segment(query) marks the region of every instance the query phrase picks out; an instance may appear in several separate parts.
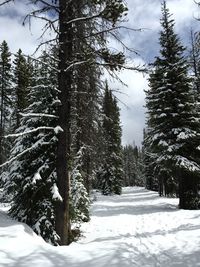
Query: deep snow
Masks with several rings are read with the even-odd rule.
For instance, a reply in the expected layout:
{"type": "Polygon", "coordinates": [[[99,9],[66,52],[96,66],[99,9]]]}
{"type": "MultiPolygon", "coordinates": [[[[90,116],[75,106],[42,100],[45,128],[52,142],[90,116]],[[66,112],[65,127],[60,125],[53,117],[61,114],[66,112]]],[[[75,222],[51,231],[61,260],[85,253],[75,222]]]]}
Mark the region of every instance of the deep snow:
{"type": "Polygon", "coordinates": [[[7,207],[1,203],[0,214],[0,267],[110,267],[129,267],[133,266],[144,267],[148,266],[151,267],[157,266],[166,267],[176,266],[185,267],[190,267],[200,266],[200,211],[184,211],[177,208],[178,201],[175,199],[159,198],[155,192],[148,191],[143,188],[134,188],[124,188],[122,196],[97,196],[97,201],[91,206],[91,221],[82,225],[83,237],[76,243],[74,243],[67,247],[53,247],[47,244],[39,237],[26,225],[15,221],[9,218],[6,214],[7,207]]]}

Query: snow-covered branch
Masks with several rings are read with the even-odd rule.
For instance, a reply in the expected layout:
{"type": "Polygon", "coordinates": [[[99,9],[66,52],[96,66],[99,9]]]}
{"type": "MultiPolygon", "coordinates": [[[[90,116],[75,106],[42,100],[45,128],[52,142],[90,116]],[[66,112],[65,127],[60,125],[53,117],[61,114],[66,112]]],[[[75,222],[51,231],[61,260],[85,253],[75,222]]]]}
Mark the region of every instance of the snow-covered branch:
{"type": "Polygon", "coordinates": [[[8,165],[14,161],[19,158],[33,149],[33,147],[31,147],[27,149],[20,153],[16,156],[7,161],[0,165],[0,168],[4,167],[4,166],[8,165]]]}
{"type": "Polygon", "coordinates": [[[58,116],[53,115],[49,114],[39,113],[18,113],[23,117],[43,117],[54,118],[58,118],[58,116]]]}
{"type": "Polygon", "coordinates": [[[67,22],[67,24],[75,23],[76,22],[85,21],[97,18],[101,16],[102,12],[99,13],[91,16],[85,17],[81,17],[73,19],[67,22]]]}
{"type": "Polygon", "coordinates": [[[83,61],[75,62],[69,65],[65,70],[65,72],[69,71],[70,69],[76,66],[89,62],[90,61],[87,60],[83,61]]]}
{"type": "Polygon", "coordinates": [[[26,149],[20,153],[19,153],[14,157],[13,157],[7,161],[0,165],[0,169],[1,168],[8,165],[17,159],[29,152],[34,149],[39,145],[47,145],[48,147],[49,143],[50,142],[41,142],[41,140],[38,140],[37,142],[30,147],[26,149]]]}
{"type": "Polygon", "coordinates": [[[15,134],[11,134],[4,136],[4,138],[8,138],[12,137],[10,138],[14,137],[14,138],[25,135],[30,134],[37,132],[41,130],[53,130],[56,134],[61,131],[63,131],[61,127],[60,126],[52,127],[41,126],[41,127],[36,128],[31,130],[20,133],[15,134]]]}

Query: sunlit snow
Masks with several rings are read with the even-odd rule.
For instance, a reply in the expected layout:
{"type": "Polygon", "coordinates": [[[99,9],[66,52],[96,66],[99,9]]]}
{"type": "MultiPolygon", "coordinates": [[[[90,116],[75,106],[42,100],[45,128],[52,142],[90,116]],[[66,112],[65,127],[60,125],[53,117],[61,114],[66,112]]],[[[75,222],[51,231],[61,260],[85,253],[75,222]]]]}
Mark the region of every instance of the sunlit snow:
{"type": "Polygon", "coordinates": [[[157,193],[140,188],[124,188],[122,196],[105,196],[97,195],[97,201],[94,202],[91,208],[92,215],[90,223],[85,223],[82,227],[82,238],[77,242],[72,244],[68,247],[54,247],[45,243],[42,239],[32,232],[30,228],[24,224],[11,220],[5,213],[7,208],[1,203],[0,222],[0,267],[67,267],[121,267],[152,267],[156,266],[167,267],[173,267],[177,266],[184,267],[190,267],[200,266],[200,211],[192,211],[180,210],[177,208],[178,200],[158,197],[157,193]]]}

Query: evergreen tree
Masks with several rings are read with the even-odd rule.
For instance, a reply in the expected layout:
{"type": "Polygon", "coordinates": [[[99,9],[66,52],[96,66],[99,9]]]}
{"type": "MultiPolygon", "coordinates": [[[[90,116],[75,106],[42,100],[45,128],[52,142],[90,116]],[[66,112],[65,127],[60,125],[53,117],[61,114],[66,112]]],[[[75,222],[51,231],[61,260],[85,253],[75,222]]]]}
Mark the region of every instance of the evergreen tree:
{"type": "Polygon", "coordinates": [[[61,238],[60,244],[65,244],[69,243],[70,230],[69,209],[69,183],[70,177],[69,175],[72,168],[72,153],[71,149],[72,141],[71,133],[72,115],[72,99],[74,88],[73,79],[74,69],[82,64],[85,65],[87,61],[94,66],[102,64],[111,71],[120,69],[122,64],[124,64],[124,55],[121,53],[115,53],[108,50],[106,41],[107,35],[102,33],[106,32],[109,33],[121,19],[127,10],[127,9],[122,0],[112,1],[102,0],[98,1],[94,0],[90,1],[70,1],[60,0],[59,3],[59,59],[59,98],[61,102],[61,105],[59,109],[59,124],[63,130],[58,137],[57,162],[57,167],[58,187],[64,201],[58,205],[56,214],[57,220],[56,226],[57,232],[61,238]],[[78,40],[86,45],[86,49],[80,52],[78,59],[76,54],[74,54],[74,41],[79,34],[77,34],[77,26],[80,22],[86,26],[82,28],[92,25],[91,31],[78,40]],[[81,18],[77,16],[77,7],[79,8],[78,14],[82,14],[81,18]],[[92,41],[90,37],[93,37],[92,41]]]}
{"type": "Polygon", "coordinates": [[[143,142],[143,157],[144,169],[145,183],[145,187],[149,190],[158,191],[158,180],[156,176],[155,169],[156,171],[156,161],[155,157],[156,155],[151,149],[151,140],[149,132],[149,131],[148,127],[145,131],[144,129],[143,142]]]}
{"type": "Polygon", "coordinates": [[[117,101],[115,97],[113,97],[112,92],[108,88],[107,82],[103,102],[103,126],[102,124],[103,130],[104,141],[103,148],[103,159],[104,157],[103,163],[98,173],[99,186],[103,194],[107,195],[112,193],[117,194],[121,194],[122,184],[123,180],[122,161],[121,133],[119,109],[117,105],[117,101]]]}
{"type": "Polygon", "coordinates": [[[9,48],[6,42],[7,41],[3,41],[0,47],[0,164],[1,164],[7,159],[9,151],[9,143],[5,138],[4,140],[4,135],[8,134],[10,125],[10,118],[12,105],[13,101],[12,96],[13,96],[12,91],[12,86],[11,82],[12,78],[11,71],[11,54],[9,50],[9,48]]]}
{"type": "Polygon", "coordinates": [[[89,210],[90,202],[88,193],[84,185],[83,177],[81,172],[82,168],[83,160],[83,154],[84,146],[77,154],[76,158],[75,158],[73,166],[71,175],[70,192],[71,199],[70,204],[70,219],[72,223],[76,223],[85,222],[89,221],[89,210]]]}
{"type": "Polygon", "coordinates": [[[69,1],[63,0],[57,1],[53,1],[49,4],[43,1],[37,1],[31,0],[34,8],[32,15],[37,17],[40,16],[46,20],[47,24],[44,30],[51,29],[55,29],[58,34],[58,96],[60,104],[58,108],[58,124],[62,130],[58,134],[58,139],[56,153],[56,165],[57,187],[62,200],[56,204],[55,223],[56,233],[60,236],[59,244],[64,245],[69,244],[71,228],[70,221],[70,176],[72,171],[75,154],[72,150],[72,137],[71,133],[73,120],[72,108],[72,104],[75,87],[74,84],[74,74],[77,68],[88,63],[95,68],[97,66],[104,66],[110,72],[121,69],[125,61],[124,53],[111,51],[107,46],[107,37],[111,34],[112,30],[116,30],[123,17],[126,13],[127,9],[123,0],[112,1],[102,0],[80,0],[69,1]],[[46,12],[51,12],[58,17],[58,31],[57,28],[57,20],[53,18],[51,22],[51,17],[46,18],[46,12]],[[85,45],[83,49],[83,45],[80,46],[83,50],[78,53],[75,48],[77,41],[77,37],[80,43],[85,45]],[[84,34],[79,36],[80,32],[77,27],[82,23],[84,34]],[[84,29],[91,29],[89,32],[84,29]]]}
{"type": "Polygon", "coordinates": [[[56,135],[60,129],[57,125],[57,107],[58,103],[57,94],[57,74],[46,66],[49,65],[53,66],[53,64],[49,59],[47,53],[43,53],[40,59],[40,63],[35,64],[32,87],[29,94],[29,106],[24,109],[24,113],[20,121],[20,126],[14,135],[17,137],[11,151],[10,162],[12,163],[9,168],[9,176],[5,186],[6,188],[6,193],[12,195],[12,206],[10,210],[11,216],[29,225],[35,232],[43,237],[46,241],[56,245],[58,242],[59,238],[55,230],[55,209],[56,203],[62,200],[57,187],[55,161],[57,139],[56,135]]]}
{"type": "Polygon", "coordinates": [[[194,91],[196,106],[196,114],[197,112],[199,119],[200,117],[200,36],[199,32],[198,32],[194,34],[192,30],[191,33],[191,48],[189,56],[189,63],[191,72],[193,91],[194,91]]]}
{"type": "Polygon", "coordinates": [[[199,32],[193,33],[192,29],[191,31],[191,37],[190,39],[191,43],[191,47],[189,53],[189,64],[191,68],[192,72],[193,84],[194,89],[196,92],[196,94],[197,98],[200,92],[200,36],[199,32]]]}
{"type": "Polygon", "coordinates": [[[123,165],[124,181],[124,185],[127,186],[144,186],[144,179],[143,160],[143,154],[141,150],[138,147],[134,145],[128,145],[123,148],[123,165]]]}
{"type": "Polygon", "coordinates": [[[150,88],[147,93],[148,125],[150,129],[151,151],[155,154],[157,173],[160,184],[160,191],[162,195],[163,188],[172,191],[176,190],[176,184],[179,183],[179,188],[180,208],[191,209],[199,207],[195,199],[198,199],[197,184],[200,169],[199,164],[199,152],[198,148],[199,140],[199,125],[197,116],[195,112],[195,103],[188,76],[188,67],[183,54],[184,48],[181,44],[179,38],[174,32],[174,21],[171,17],[164,1],[162,5],[162,15],[161,24],[163,29],[160,34],[160,57],[157,57],[154,63],[154,69],[150,77],[150,88]]]}
{"type": "Polygon", "coordinates": [[[14,116],[12,116],[12,120],[15,120],[15,123],[14,128],[18,128],[20,125],[19,126],[20,118],[20,113],[22,113],[24,109],[28,106],[28,91],[30,86],[31,76],[30,70],[29,67],[30,67],[27,61],[23,55],[21,50],[20,48],[15,56],[14,63],[13,79],[15,90],[15,98],[16,96],[15,105],[14,116]]]}

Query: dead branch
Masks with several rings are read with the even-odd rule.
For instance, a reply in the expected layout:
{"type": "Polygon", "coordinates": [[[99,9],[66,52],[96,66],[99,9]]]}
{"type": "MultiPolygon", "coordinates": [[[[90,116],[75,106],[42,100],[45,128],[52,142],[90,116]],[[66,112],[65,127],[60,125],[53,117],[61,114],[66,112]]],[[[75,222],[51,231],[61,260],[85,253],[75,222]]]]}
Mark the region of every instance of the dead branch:
{"type": "Polygon", "coordinates": [[[2,3],[0,3],[0,6],[2,6],[10,2],[14,2],[14,0],[6,0],[2,3]]]}

